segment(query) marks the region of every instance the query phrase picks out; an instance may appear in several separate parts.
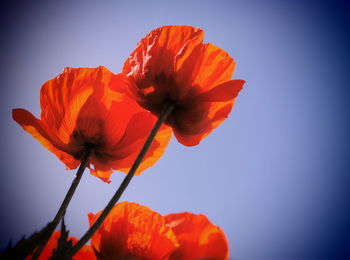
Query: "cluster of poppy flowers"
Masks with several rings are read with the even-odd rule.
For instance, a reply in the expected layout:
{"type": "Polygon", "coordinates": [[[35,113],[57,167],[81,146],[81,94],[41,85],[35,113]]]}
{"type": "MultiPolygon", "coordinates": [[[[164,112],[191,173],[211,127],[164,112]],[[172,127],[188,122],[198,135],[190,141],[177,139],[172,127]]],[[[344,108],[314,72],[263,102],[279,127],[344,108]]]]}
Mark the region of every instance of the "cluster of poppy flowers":
{"type": "MultiPolygon", "coordinates": [[[[187,26],[164,26],[150,32],[138,45],[125,62],[121,73],[115,74],[102,66],[95,68],[67,68],[57,77],[46,82],[41,88],[40,101],[42,110],[40,120],[24,109],[13,109],[13,118],[29,133],[64,163],[68,169],[76,169],[87,157],[87,166],[90,170],[91,174],[109,183],[112,172],[117,170],[126,173],[134,171],[136,176],[154,164],[163,154],[173,133],[179,142],[187,146],[196,145],[228,117],[237,96],[245,81],[231,79],[235,65],[234,60],[223,50],[210,43],[203,44],[203,29],[187,26]],[[140,153],[150,138],[149,146],[140,158],[140,153]]],[[[224,234],[220,228],[211,224],[205,216],[188,213],[173,214],[162,216],[146,207],[133,203],[122,202],[114,207],[97,231],[91,238],[91,246],[86,245],[75,255],[76,259],[228,259],[228,245],[224,234]]],[[[49,259],[60,235],[57,230],[51,237],[40,257],[42,259],[49,259]]],[[[90,224],[94,223],[100,214],[89,214],[90,224]]],[[[77,240],[72,238],[74,245],[77,240]]]]}
{"type": "MultiPolygon", "coordinates": [[[[127,202],[122,202],[115,206],[102,225],[91,239],[91,245],[84,245],[80,251],[75,255],[74,259],[143,259],[147,260],[160,259],[178,260],[205,259],[217,260],[228,259],[228,246],[227,241],[223,232],[220,228],[210,223],[206,216],[192,214],[187,212],[163,216],[147,207],[135,203],[127,202]]],[[[49,259],[57,246],[60,235],[60,231],[56,231],[51,237],[39,259],[42,260],[49,259]]],[[[94,214],[88,214],[90,224],[93,223],[100,213],[94,214]]],[[[70,237],[74,245],[78,240],[74,237],[70,237]]]]}

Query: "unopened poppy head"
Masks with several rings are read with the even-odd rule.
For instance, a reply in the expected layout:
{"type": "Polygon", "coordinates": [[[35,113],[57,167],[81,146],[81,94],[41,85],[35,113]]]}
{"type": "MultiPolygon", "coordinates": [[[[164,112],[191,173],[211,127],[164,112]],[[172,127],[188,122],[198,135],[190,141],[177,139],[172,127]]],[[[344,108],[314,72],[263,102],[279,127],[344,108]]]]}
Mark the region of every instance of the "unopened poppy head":
{"type": "MultiPolygon", "coordinates": [[[[221,229],[210,222],[206,216],[187,213],[170,214],[165,217],[147,207],[135,203],[127,202],[123,202],[116,205],[100,227],[91,239],[91,244],[98,259],[110,260],[114,259],[171,260],[228,260],[228,244],[225,235],[221,229]]],[[[89,213],[89,218],[90,226],[94,223],[101,213],[95,214],[89,213]]]]}
{"type": "MultiPolygon", "coordinates": [[[[122,92],[112,91],[110,87],[126,84],[122,74],[115,75],[104,67],[94,68],[66,68],[60,75],[48,81],[41,87],[40,100],[42,110],[40,119],[35,118],[30,112],[23,109],[13,109],[13,117],[21,126],[44,146],[58,157],[70,169],[77,168],[84,153],[89,149],[91,153],[89,165],[92,174],[108,182],[113,170],[119,170],[127,173],[144,143],[156,120],[155,116],[141,108],[137,103],[122,92]]],[[[136,174],[140,174],[145,169],[154,164],[160,157],[164,151],[171,136],[171,129],[163,126],[156,137],[151,147],[136,174]]]]}
{"type": "Polygon", "coordinates": [[[223,50],[210,43],[202,44],[204,33],[200,28],[186,26],[163,26],[152,31],[140,41],[136,48],[124,63],[123,72],[129,80],[129,93],[139,104],[158,116],[166,103],[171,103],[176,106],[166,122],[173,128],[176,137],[180,143],[189,146],[196,145],[223,121],[227,118],[233,106],[236,97],[244,84],[244,80],[231,80],[235,64],[231,56],[223,50]]]}
{"type": "MultiPolygon", "coordinates": [[[[55,231],[51,236],[39,257],[38,260],[48,260],[52,256],[53,252],[57,247],[58,243],[61,233],[60,231],[55,231]]],[[[73,258],[75,260],[94,260],[98,259],[95,256],[93,249],[90,245],[84,245],[77,253],[73,258]]],[[[72,245],[76,244],[79,240],[75,237],[68,237],[68,241],[70,240],[72,241],[72,245]]],[[[32,255],[31,255],[25,258],[27,260],[31,259],[32,255]]]]}

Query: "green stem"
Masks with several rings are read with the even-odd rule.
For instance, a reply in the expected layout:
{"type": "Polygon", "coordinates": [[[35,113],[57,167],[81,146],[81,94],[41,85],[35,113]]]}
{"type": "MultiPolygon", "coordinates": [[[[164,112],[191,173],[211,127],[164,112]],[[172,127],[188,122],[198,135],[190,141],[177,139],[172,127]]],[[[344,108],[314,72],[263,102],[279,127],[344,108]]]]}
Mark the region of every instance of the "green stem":
{"type": "Polygon", "coordinates": [[[134,163],[126,176],[116,192],[103,211],[98,218],[90,228],[83,236],[75,245],[72,249],[68,251],[68,256],[73,257],[81,248],[94,234],[103,222],[116,203],[117,203],[123,193],[133,177],[137,169],[142,161],[152,142],[157,133],[161,126],[168,117],[173,110],[175,106],[171,103],[166,103],[157,121],[147,139],[144,145],[134,163]]]}
{"type": "Polygon", "coordinates": [[[81,163],[74,179],[61,205],[56,215],[53,220],[49,225],[44,239],[39,245],[37,249],[31,259],[34,260],[38,259],[43,250],[52,234],[56,228],[58,224],[64,215],[67,208],[81,179],[84,171],[89,161],[90,156],[92,151],[90,148],[87,148],[84,153],[81,163]]]}

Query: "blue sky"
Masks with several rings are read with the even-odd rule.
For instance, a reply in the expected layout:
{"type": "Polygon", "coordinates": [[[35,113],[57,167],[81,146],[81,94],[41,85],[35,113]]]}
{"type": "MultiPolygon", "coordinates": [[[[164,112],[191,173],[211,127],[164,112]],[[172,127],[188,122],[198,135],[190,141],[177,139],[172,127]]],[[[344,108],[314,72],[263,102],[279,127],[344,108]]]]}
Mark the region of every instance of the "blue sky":
{"type": "MultiPolygon", "coordinates": [[[[74,1],[6,3],[1,12],[1,111],[1,152],[2,180],[0,184],[0,245],[3,249],[11,238],[12,242],[44,226],[55,214],[74,176],[74,172],[66,171],[65,166],[13,121],[10,109],[22,107],[40,116],[39,93],[41,85],[61,72],[64,67],[95,67],[102,64],[115,73],[120,72],[124,61],[136,46],[137,42],[151,30],[163,25],[185,24],[202,28],[205,32],[204,42],[210,42],[226,50],[237,62],[234,78],[246,80],[244,90],[240,93],[230,117],[199,145],[194,147],[184,147],[173,138],[164,155],[156,165],[134,179],[121,199],[145,205],[162,214],[187,211],[206,214],[213,223],[222,227],[229,241],[231,258],[236,260],[343,259],[350,256],[350,228],[348,222],[350,216],[348,183],[350,170],[349,153],[349,97],[348,82],[350,54],[350,5],[345,1],[133,1],[74,1]]],[[[80,237],[88,226],[87,213],[101,211],[125,175],[115,172],[111,184],[106,184],[86,172],[66,215],[66,222],[72,236],[80,237]]]]}

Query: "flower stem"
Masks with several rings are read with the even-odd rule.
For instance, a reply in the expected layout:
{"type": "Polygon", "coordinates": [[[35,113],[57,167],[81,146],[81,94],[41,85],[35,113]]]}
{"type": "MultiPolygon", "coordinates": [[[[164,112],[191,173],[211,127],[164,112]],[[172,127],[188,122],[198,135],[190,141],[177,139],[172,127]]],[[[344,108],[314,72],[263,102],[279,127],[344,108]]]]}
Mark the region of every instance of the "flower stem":
{"type": "Polygon", "coordinates": [[[174,108],[174,104],[166,102],[160,115],[157,121],[149,135],[143,147],[137,157],[134,163],[126,176],[116,192],[103,211],[98,218],[90,228],[83,236],[75,245],[72,249],[68,251],[68,256],[73,257],[81,248],[94,234],[101,225],[113,207],[118,201],[123,193],[130,182],[140,164],[141,163],[153,140],[161,126],[168,117],[174,108]]]}
{"type": "Polygon", "coordinates": [[[39,257],[47,243],[52,234],[60,221],[64,215],[67,208],[69,204],[82,177],[84,171],[89,161],[89,160],[92,150],[91,148],[87,147],[84,152],[83,157],[81,161],[81,163],[74,179],[56,215],[51,223],[47,226],[48,230],[47,229],[45,237],[44,239],[39,245],[37,249],[31,259],[35,260],[39,257]]]}

